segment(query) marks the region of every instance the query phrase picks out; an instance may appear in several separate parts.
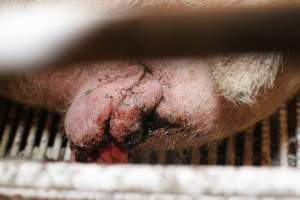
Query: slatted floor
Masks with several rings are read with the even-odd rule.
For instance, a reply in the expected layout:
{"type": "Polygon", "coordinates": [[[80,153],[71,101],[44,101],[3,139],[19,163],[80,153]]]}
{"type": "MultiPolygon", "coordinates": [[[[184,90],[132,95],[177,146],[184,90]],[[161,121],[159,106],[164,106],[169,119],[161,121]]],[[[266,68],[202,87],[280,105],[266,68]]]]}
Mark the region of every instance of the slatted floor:
{"type": "MultiPolygon", "coordinates": [[[[231,137],[217,143],[209,144],[199,147],[191,149],[186,149],[180,152],[176,151],[154,152],[156,151],[138,152],[141,154],[131,153],[130,159],[132,163],[173,164],[219,165],[254,165],[258,166],[262,165],[285,166],[300,166],[300,97],[296,97],[280,107],[278,111],[269,118],[258,123],[252,128],[244,132],[231,137]]],[[[70,152],[69,143],[62,133],[63,128],[58,114],[54,113],[50,113],[45,110],[35,110],[31,108],[26,108],[18,104],[0,98],[0,159],[20,159],[46,161],[59,161],[63,160],[68,161],[70,158],[70,152]]]]}
{"type": "Polygon", "coordinates": [[[31,108],[27,108],[15,103],[0,98],[0,158],[11,159],[44,160],[54,161],[59,160],[69,160],[70,156],[70,149],[68,146],[68,142],[61,132],[62,128],[60,124],[60,116],[55,113],[50,113],[45,110],[35,110],[31,108]]]}

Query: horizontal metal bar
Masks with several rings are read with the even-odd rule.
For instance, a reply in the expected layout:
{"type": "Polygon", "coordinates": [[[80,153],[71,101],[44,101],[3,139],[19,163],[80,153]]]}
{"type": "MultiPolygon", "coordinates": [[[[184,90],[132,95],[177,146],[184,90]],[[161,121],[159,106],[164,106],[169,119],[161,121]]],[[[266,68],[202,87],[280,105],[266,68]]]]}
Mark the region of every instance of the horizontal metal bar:
{"type": "Polygon", "coordinates": [[[135,165],[116,165],[110,166],[90,164],[54,163],[20,162],[16,161],[0,161],[0,189],[7,188],[22,189],[42,191],[48,190],[65,191],[89,192],[93,193],[97,192],[108,193],[144,193],[188,195],[194,196],[195,195],[256,196],[265,197],[269,196],[282,197],[300,197],[300,169],[294,168],[272,168],[264,167],[258,168],[246,167],[242,168],[226,167],[200,167],[178,166],[157,166],[135,165]]]}
{"type": "Polygon", "coordinates": [[[266,6],[238,7],[211,9],[203,9],[187,10],[168,12],[162,12],[142,14],[120,18],[113,20],[94,29],[93,33],[79,44],[79,48],[74,48],[73,52],[77,59],[89,59],[93,57],[100,59],[133,58],[137,58],[169,56],[194,56],[196,57],[227,53],[259,52],[282,51],[294,51],[298,52],[300,49],[300,28],[296,25],[300,24],[300,5],[286,6],[280,6],[266,6]],[[92,50],[83,52],[81,49],[92,50]]]}
{"type": "MultiPolygon", "coordinates": [[[[73,44],[66,43],[61,49],[65,51],[59,52],[53,58],[45,59],[43,63],[39,58],[37,65],[44,67],[47,66],[63,66],[66,64],[107,59],[139,58],[195,56],[196,57],[227,53],[249,52],[292,51],[298,52],[300,49],[300,17],[300,4],[286,6],[280,5],[217,8],[211,9],[206,8],[189,10],[185,9],[167,12],[151,12],[135,14],[126,14],[122,17],[111,16],[104,19],[99,15],[99,21],[95,20],[93,25],[84,27],[88,30],[82,31],[86,34],[81,34],[73,44]]],[[[0,60],[1,69],[6,67],[2,65],[0,60]]],[[[13,58],[18,61],[17,57],[13,58]]]]}

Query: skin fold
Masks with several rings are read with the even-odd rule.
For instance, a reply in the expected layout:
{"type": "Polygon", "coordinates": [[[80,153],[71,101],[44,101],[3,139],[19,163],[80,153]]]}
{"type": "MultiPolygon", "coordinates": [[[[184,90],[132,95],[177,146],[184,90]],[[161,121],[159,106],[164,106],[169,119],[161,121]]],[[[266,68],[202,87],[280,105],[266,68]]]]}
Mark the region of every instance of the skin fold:
{"type": "MultiPolygon", "coordinates": [[[[271,114],[284,102],[297,93],[300,87],[300,73],[299,66],[300,60],[297,56],[287,52],[262,54],[255,53],[226,55],[204,58],[190,58],[143,60],[122,60],[110,62],[101,61],[93,63],[78,64],[61,70],[52,70],[37,72],[24,73],[16,75],[4,76],[0,77],[0,94],[5,97],[13,99],[28,105],[42,107],[57,111],[65,114],[65,131],[73,146],[73,160],[110,163],[115,162],[126,162],[126,150],[122,145],[128,137],[138,135],[143,132],[149,135],[148,139],[141,141],[137,144],[137,148],[181,148],[201,144],[212,140],[219,139],[246,128],[271,114]]],[[[85,3],[95,10],[95,6],[133,11],[151,8],[159,9],[186,8],[214,6],[253,5],[261,3],[278,3],[283,1],[269,1],[265,0],[247,1],[232,0],[228,1],[216,0],[150,0],[102,1],[93,0],[85,3]]],[[[41,1],[37,2],[42,5],[41,1]]]]}

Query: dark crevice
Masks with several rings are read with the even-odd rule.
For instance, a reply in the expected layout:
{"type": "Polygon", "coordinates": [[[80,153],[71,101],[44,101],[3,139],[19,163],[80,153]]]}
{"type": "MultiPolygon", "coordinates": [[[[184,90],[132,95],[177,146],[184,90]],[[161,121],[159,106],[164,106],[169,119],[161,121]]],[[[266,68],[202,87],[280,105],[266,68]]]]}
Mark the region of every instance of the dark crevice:
{"type": "Polygon", "coordinates": [[[4,131],[5,125],[10,122],[9,121],[8,118],[11,107],[11,103],[10,102],[6,100],[2,100],[0,106],[1,104],[1,114],[0,118],[1,122],[0,127],[0,142],[1,142],[4,131]]]}
{"type": "Polygon", "coordinates": [[[236,152],[235,161],[235,165],[239,166],[243,165],[244,157],[244,145],[245,141],[244,134],[238,134],[235,138],[235,154],[236,152]]]}
{"type": "Polygon", "coordinates": [[[51,114],[52,120],[52,121],[49,128],[50,134],[48,142],[48,146],[52,146],[54,145],[54,141],[57,134],[59,134],[58,132],[58,128],[60,119],[59,115],[58,115],[54,113],[51,114]]]}
{"type": "Polygon", "coordinates": [[[219,143],[217,153],[218,156],[217,159],[217,165],[225,165],[226,163],[226,154],[227,140],[224,140],[224,139],[219,143]]]}
{"type": "Polygon", "coordinates": [[[297,152],[297,138],[296,134],[297,114],[297,109],[296,111],[297,104],[296,106],[297,102],[296,99],[292,99],[287,106],[288,118],[287,117],[288,133],[288,143],[289,147],[288,152],[289,155],[288,160],[290,166],[296,166],[297,160],[296,156],[297,152]]]}
{"type": "Polygon", "coordinates": [[[262,125],[261,123],[257,123],[254,129],[253,140],[253,165],[258,166],[262,165],[261,164],[262,158],[262,125]]]}
{"type": "Polygon", "coordinates": [[[21,151],[25,149],[27,142],[27,140],[31,126],[32,126],[32,121],[34,116],[33,111],[31,108],[28,108],[26,111],[25,115],[24,124],[24,133],[23,133],[20,145],[20,150],[18,151],[21,151]]]}
{"type": "Polygon", "coordinates": [[[279,123],[278,112],[277,112],[271,116],[270,119],[270,123],[271,141],[271,153],[272,165],[276,165],[276,166],[280,165],[279,148],[280,143],[279,138],[279,123]]]}
{"type": "Polygon", "coordinates": [[[11,121],[11,128],[9,133],[9,137],[7,142],[5,150],[5,153],[6,155],[11,148],[13,144],[14,139],[16,135],[16,131],[19,125],[21,118],[23,110],[23,109],[20,104],[19,106],[18,104],[14,106],[16,107],[15,108],[14,112],[10,113],[13,115],[9,116],[11,121]]]}
{"type": "Polygon", "coordinates": [[[38,118],[37,127],[36,135],[34,143],[34,146],[39,146],[44,128],[46,124],[46,120],[48,113],[46,110],[40,110],[38,114],[38,118]]]}
{"type": "Polygon", "coordinates": [[[204,146],[200,147],[200,156],[201,154],[200,160],[200,164],[203,165],[207,165],[208,163],[208,146],[206,145],[202,145],[204,146]]]}

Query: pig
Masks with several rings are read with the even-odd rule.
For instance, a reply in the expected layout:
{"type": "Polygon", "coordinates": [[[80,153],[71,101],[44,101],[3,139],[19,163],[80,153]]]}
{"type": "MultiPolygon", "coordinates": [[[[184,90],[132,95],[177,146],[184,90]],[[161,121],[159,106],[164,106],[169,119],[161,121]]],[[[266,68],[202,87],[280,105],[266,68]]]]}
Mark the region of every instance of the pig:
{"type": "MultiPolygon", "coordinates": [[[[2,75],[0,79],[0,95],[28,105],[46,108],[64,114],[65,133],[72,144],[73,160],[90,162],[107,163],[124,163],[128,162],[126,143],[137,148],[176,149],[184,148],[202,144],[214,140],[223,138],[233,133],[246,129],[258,121],[272,114],[280,105],[299,91],[300,85],[300,61],[297,55],[287,52],[272,52],[268,53],[229,54],[202,58],[164,58],[87,62],[45,71],[29,72],[11,75],[2,75]],[[141,134],[146,135],[146,140],[141,140],[141,134]]],[[[163,10],[177,8],[248,5],[264,3],[276,3],[280,1],[257,0],[253,1],[247,0],[200,0],[136,0],[116,1],[94,0],[84,2],[85,7],[96,7],[134,11],[151,8],[163,10]]],[[[25,2],[31,6],[50,7],[57,3],[38,1],[25,2]]],[[[61,0],[63,6],[72,6],[65,1],[61,0]]],[[[26,3],[20,0],[16,5],[26,3]]],[[[73,4],[82,2],[74,1],[73,4]]]]}

